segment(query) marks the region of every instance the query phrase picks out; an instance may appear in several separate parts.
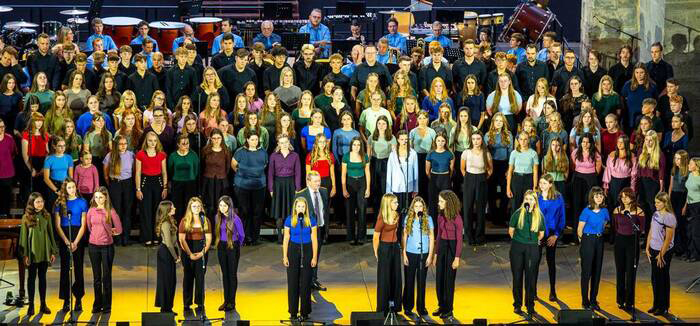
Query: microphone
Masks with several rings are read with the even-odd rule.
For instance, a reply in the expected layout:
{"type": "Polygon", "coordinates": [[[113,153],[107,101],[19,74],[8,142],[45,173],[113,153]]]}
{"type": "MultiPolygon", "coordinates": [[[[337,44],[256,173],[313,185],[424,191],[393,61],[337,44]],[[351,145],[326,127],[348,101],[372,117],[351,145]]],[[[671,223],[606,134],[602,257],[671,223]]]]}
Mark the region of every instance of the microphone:
{"type": "Polygon", "coordinates": [[[629,211],[627,210],[626,209],[623,213],[626,217],[631,219],[631,215],[629,211]]]}
{"type": "Polygon", "coordinates": [[[529,211],[530,213],[530,204],[526,202],[525,204],[524,202],[524,207],[528,213],[529,211]]]}
{"type": "Polygon", "coordinates": [[[421,211],[417,213],[417,216],[420,218],[422,218],[424,214],[422,211],[421,211]]]}
{"type": "MultiPolygon", "coordinates": [[[[204,212],[202,211],[200,211],[199,216],[202,229],[203,231],[204,229],[204,222],[206,217],[204,212]]],[[[205,257],[202,257],[202,268],[203,270],[207,268],[206,267],[205,257]]],[[[202,242],[204,244],[206,243],[206,239],[207,238],[203,237],[202,242]]],[[[204,250],[204,246],[203,244],[202,250],[204,250]]]]}
{"type": "Polygon", "coordinates": [[[297,218],[300,220],[303,220],[304,216],[304,214],[300,212],[297,214],[297,218]]]}

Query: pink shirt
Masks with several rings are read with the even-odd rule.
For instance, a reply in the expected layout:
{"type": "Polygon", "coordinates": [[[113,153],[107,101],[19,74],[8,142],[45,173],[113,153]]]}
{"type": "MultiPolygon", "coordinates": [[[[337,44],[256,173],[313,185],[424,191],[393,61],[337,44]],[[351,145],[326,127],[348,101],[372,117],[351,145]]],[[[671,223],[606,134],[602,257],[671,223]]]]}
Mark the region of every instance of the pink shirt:
{"type": "Polygon", "coordinates": [[[111,222],[109,225],[106,220],[106,213],[104,209],[91,207],[88,211],[86,217],[86,222],[89,232],[90,230],[89,240],[89,244],[98,245],[111,245],[113,242],[113,235],[121,234],[122,228],[120,220],[118,215],[114,209],[111,209],[111,222]],[[113,234],[112,228],[116,229],[115,234],[113,234]]]}
{"type": "Polygon", "coordinates": [[[596,173],[596,162],[601,160],[600,156],[597,152],[594,160],[590,160],[587,153],[583,152],[583,160],[581,161],[576,160],[576,156],[578,148],[572,152],[570,160],[574,163],[575,171],[583,174],[587,174],[596,173]]]}
{"type": "Polygon", "coordinates": [[[613,177],[622,179],[625,178],[631,178],[631,184],[632,189],[636,191],[636,185],[638,176],[637,161],[636,157],[632,156],[631,163],[632,163],[629,167],[625,159],[619,159],[614,163],[613,155],[610,155],[607,160],[606,165],[603,176],[603,186],[605,190],[609,189],[609,184],[613,177]]]}
{"type": "Polygon", "coordinates": [[[78,189],[81,194],[90,194],[94,193],[99,186],[99,179],[98,172],[95,166],[91,165],[87,168],[80,164],[75,167],[74,172],[74,179],[76,183],[78,189]]]}

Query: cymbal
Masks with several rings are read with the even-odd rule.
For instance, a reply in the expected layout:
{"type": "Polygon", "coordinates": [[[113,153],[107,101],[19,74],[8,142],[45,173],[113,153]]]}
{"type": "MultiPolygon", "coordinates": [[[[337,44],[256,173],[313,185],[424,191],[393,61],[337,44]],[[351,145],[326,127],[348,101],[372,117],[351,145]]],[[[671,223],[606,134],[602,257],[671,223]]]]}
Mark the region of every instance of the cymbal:
{"type": "Polygon", "coordinates": [[[39,27],[39,25],[34,23],[21,21],[12,21],[10,22],[6,22],[5,27],[10,29],[29,28],[34,28],[39,27]]]}
{"type": "Polygon", "coordinates": [[[384,14],[391,15],[398,13],[406,13],[403,11],[398,11],[394,9],[386,11],[379,11],[380,14],[384,14]]]}
{"type": "Polygon", "coordinates": [[[13,8],[8,6],[0,6],[0,13],[9,12],[13,10],[13,8]]]}
{"type": "Polygon", "coordinates": [[[84,24],[88,23],[88,20],[85,18],[76,17],[74,18],[70,18],[66,21],[71,24],[76,24],[81,25],[79,24],[84,24]]]}
{"type": "Polygon", "coordinates": [[[60,11],[60,14],[65,15],[69,15],[74,16],[79,15],[83,15],[88,13],[88,11],[84,10],[73,9],[71,10],[66,10],[60,11]]]}

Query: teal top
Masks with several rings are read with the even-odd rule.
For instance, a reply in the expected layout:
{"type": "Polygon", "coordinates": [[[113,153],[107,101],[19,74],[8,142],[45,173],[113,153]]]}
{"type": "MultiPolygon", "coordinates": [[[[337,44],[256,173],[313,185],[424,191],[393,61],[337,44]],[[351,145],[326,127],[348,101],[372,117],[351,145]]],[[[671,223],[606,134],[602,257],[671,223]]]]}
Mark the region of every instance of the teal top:
{"type": "Polygon", "coordinates": [[[347,176],[350,177],[357,178],[365,176],[365,171],[364,169],[367,164],[369,164],[369,159],[366,154],[363,162],[350,162],[350,155],[343,155],[343,162],[346,166],[347,176]]]}
{"type": "Polygon", "coordinates": [[[32,95],[36,96],[40,102],[39,113],[46,114],[52,103],[54,94],[54,91],[50,90],[47,90],[39,92],[30,92],[25,95],[24,100],[24,104],[26,107],[29,97],[32,95]]]}
{"type": "Polygon", "coordinates": [[[433,141],[436,136],[436,132],[431,128],[428,127],[425,135],[421,137],[418,131],[418,126],[410,131],[409,136],[410,143],[412,148],[418,153],[426,154],[432,149],[432,145],[433,141]]]}
{"type": "Polygon", "coordinates": [[[105,129],[105,131],[108,135],[107,139],[107,143],[103,143],[103,138],[97,132],[93,131],[86,134],[84,142],[88,144],[91,155],[96,158],[103,158],[109,151],[109,142],[111,141],[112,137],[111,133],[105,129]]]}
{"type": "Polygon", "coordinates": [[[372,157],[379,159],[387,159],[391,153],[393,149],[397,144],[396,138],[393,135],[390,141],[387,141],[384,136],[380,135],[375,142],[374,137],[369,137],[369,144],[372,149],[372,157]]]}
{"type": "Polygon", "coordinates": [[[533,173],[534,165],[539,165],[539,159],[536,152],[532,148],[528,148],[528,151],[522,152],[516,150],[512,151],[509,160],[509,165],[514,165],[514,173],[527,174],[533,173]]]}
{"type": "MultiPolygon", "coordinates": [[[[455,126],[450,134],[449,140],[450,148],[454,147],[454,151],[458,152],[462,152],[469,149],[471,140],[463,133],[460,133],[455,140],[456,127],[455,126]]],[[[474,126],[472,126],[472,134],[479,130],[474,126]]]]}
{"type": "Polygon", "coordinates": [[[688,176],[685,185],[688,191],[687,196],[687,203],[692,204],[700,202],[700,176],[696,176],[691,172],[688,176]]]}
{"type": "Polygon", "coordinates": [[[195,181],[199,172],[199,159],[196,153],[190,150],[184,155],[182,155],[176,151],[171,153],[167,161],[167,167],[170,178],[174,181],[184,182],[185,181],[195,181]]]}

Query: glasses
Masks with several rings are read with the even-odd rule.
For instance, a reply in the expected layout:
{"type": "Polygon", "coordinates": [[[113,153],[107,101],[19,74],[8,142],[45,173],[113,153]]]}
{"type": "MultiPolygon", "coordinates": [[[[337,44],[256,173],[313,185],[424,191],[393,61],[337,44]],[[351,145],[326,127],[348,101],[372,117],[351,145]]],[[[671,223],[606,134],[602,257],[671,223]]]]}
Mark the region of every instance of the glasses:
{"type": "Polygon", "coordinates": [[[156,114],[152,116],[155,118],[161,118],[165,116],[162,114],[156,114]]]}

